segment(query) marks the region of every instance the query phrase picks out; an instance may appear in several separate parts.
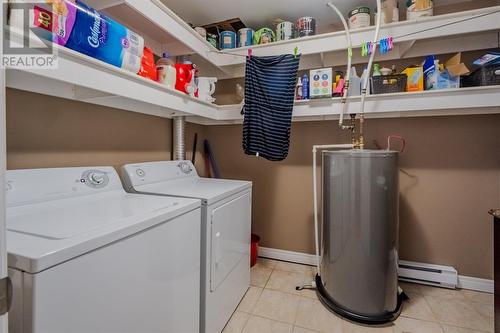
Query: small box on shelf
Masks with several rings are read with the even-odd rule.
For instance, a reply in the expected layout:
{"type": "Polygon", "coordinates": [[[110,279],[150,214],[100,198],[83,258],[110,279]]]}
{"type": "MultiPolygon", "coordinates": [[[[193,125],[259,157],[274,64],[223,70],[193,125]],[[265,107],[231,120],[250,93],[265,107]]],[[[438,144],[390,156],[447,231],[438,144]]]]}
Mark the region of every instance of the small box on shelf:
{"type": "Polygon", "coordinates": [[[414,92],[423,91],[424,89],[424,74],[423,67],[421,66],[411,66],[403,70],[402,73],[407,75],[407,84],[406,91],[409,92],[414,92]]]}
{"type": "Polygon", "coordinates": [[[424,74],[425,90],[434,90],[456,88],[460,88],[460,76],[469,74],[470,72],[466,65],[461,62],[461,53],[458,53],[446,61],[444,65],[439,64],[439,61],[432,55],[426,57],[423,67],[424,67],[424,74]]]}

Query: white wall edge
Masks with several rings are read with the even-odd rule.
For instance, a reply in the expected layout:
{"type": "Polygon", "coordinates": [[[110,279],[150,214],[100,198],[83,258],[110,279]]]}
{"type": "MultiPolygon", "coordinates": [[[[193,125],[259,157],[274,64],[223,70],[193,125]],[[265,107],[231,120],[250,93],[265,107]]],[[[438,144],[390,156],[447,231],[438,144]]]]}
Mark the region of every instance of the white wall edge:
{"type": "Polygon", "coordinates": [[[458,286],[459,288],[490,293],[494,293],[494,281],[492,280],[479,278],[460,275],[458,277],[458,286]]]}
{"type": "MultiPolygon", "coordinates": [[[[264,247],[259,247],[259,256],[266,258],[290,262],[316,266],[316,256],[311,254],[304,253],[284,250],[264,247]]],[[[458,277],[458,287],[464,289],[483,292],[492,293],[494,292],[494,284],[493,280],[479,278],[460,275],[458,277]]]]}

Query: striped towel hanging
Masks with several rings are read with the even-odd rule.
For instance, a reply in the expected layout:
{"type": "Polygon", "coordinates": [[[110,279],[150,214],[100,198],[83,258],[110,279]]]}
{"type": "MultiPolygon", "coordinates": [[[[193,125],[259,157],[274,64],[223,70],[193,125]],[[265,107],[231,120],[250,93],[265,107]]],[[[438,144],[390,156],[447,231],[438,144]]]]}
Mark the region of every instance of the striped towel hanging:
{"type": "Polygon", "coordinates": [[[258,57],[247,57],[245,80],[245,101],[243,109],[244,118],[243,131],[243,149],[246,154],[260,156],[272,161],[283,161],[287,156],[289,148],[291,121],[294,102],[296,81],[300,58],[300,54],[296,56],[289,55],[258,57]]]}

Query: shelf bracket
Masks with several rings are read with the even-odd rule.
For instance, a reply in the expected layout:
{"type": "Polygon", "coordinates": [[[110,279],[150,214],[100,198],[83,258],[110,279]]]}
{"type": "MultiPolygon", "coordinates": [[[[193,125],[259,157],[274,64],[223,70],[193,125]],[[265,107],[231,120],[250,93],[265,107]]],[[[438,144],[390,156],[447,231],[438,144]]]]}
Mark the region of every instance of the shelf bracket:
{"type": "Polygon", "coordinates": [[[325,59],[323,51],[322,53],[321,51],[320,56],[321,66],[324,67],[325,67],[325,59]]]}
{"type": "Polygon", "coordinates": [[[411,40],[411,41],[404,42],[400,42],[399,45],[399,57],[400,59],[404,58],[406,54],[410,51],[416,42],[415,40],[411,40]]]}

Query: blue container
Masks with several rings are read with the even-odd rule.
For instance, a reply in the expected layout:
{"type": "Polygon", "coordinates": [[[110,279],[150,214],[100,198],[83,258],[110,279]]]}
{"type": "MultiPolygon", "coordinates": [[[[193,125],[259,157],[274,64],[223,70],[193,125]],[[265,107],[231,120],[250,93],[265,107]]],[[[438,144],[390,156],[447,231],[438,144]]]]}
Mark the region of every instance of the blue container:
{"type": "Polygon", "coordinates": [[[309,78],[307,74],[304,74],[302,80],[302,99],[306,100],[310,98],[309,85],[309,78]]]}
{"type": "Polygon", "coordinates": [[[232,31],[222,31],[220,34],[220,49],[231,49],[236,48],[236,33],[232,31]]]}
{"type": "Polygon", "coordinates": [[[253,29],[249,28],[243,28],[239,30],[238,31],[238,39],[237,46],[240,47],[250,46],[253,45],[254,31],[253,29]]]}

